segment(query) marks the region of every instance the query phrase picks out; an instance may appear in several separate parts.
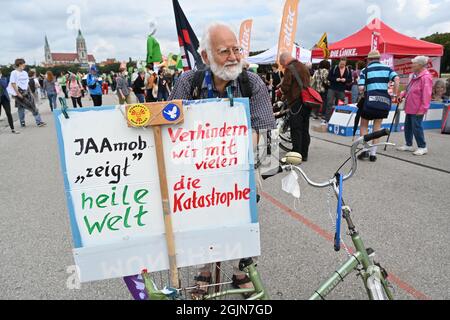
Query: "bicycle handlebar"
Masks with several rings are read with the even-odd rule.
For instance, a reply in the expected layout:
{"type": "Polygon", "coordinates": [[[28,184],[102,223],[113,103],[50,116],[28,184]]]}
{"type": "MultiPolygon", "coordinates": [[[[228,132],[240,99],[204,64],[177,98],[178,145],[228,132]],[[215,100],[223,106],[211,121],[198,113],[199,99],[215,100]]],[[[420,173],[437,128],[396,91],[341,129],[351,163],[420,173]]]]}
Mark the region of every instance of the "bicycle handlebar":
{"type": "Polygon", "coordinates": [[[271,170],[261,175],[263,180],[266,180],[272,177],[277,175],[278,174],[283,172],[283,169],[280,165],[278,168],[271,170]]]}
{"type": "Polygon", "coordinates": [[[366,142],[370,142],[370,141],[378,139],[384,136],[388,136],[390,134],[390,130],[388,129],[384,129],[379,131],[378,131],[364,136],[364,141],[366,142]]]}
{"type": "MultiPolygon", "coordinates": [[[[351,154],[352,166],[349,172],[343,177],[343,181],[350,179],[353,176],[357,169],[357,157],[356,159],[357,148],[362,144],[369,148],[368,142],[372,140],[381,138],[381,137],[389,135],[390,131],[389,129],[384,129],[361,137],[354,142],[351,147],[351,154]]],[[[303,177],[308,184],[314,187],[321,188],[327,188],[325,187],[336,185],[336,177],[324,182],[315,182],[309,178],[305,172],[299,166],[289,165],[283,165],[262,175],[262,178],[265,180],[274,176],[286,170],[288,171],[294,169],[298,171],[303,177]]]]}

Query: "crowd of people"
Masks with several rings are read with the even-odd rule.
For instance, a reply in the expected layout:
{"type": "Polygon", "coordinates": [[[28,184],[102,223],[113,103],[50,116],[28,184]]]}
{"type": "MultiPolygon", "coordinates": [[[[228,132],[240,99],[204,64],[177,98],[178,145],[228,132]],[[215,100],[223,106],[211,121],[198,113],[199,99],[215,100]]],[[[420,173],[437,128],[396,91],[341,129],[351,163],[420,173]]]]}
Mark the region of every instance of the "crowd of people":
{"type": "MultiPolygon", "coordinates": [[[[341,104],[353,104],[358,106],[361,119],[360,129],[362,134],[368,133],[369,124],[373,121],[373,131],[381,129],[382,121],[388,117],[389,113],[385,108],[383,112],[367,112],[364,107],[366,94],[381,91],[385,97],[391,97],[393,102],[408,106],[403,110],[406,114],[405,133],[406,145],[398,148],[399,151],[410,151],[419,156],[429,153],[425,141],[422,123],[425,115],[428,111],[431,101],[440,102],[447,102],[450,98],[450,79],[445,80],[439,79],[433,83],[432,77],[427,68],[429,58],[421,56],[412,59],[413,72],[404,91],[400,92],[400,78],[392,69],[380,62],[381,56],[377,50],[369,54],[367,60],[361,60],[349,65],[347,58],[341,58],[333,67],[328,60],[323,60],[317,65],[306,63],[294,62],[302,79],[322,97],[323,105],[319,108],[312,109],[298,108],[299,88],[295,87],[295,82],[289,81],[291,88],[287,87],[284,78],[284,73],[279,70],[279,64],[274,64],[269,72],[260,75],[272,97],[272,104],[282,100],[287,100],[293,115],[290,119],[291,135],[293,145],[293,150],[302,154],[303,158],[307,161],[310,141],[309,128],[309,117],[316,119],[321,119],[321,125],[327,126],[334,111],[335,106],[341,104]],[[412,136],[416,137],[418,149],[412,146],[412,136]],[[367,75],[369,79],[377,77],[379,82],[374,83],[373,80],[365,81],[367,75]],[[417,79],[426,79],[426,83],[422,80],[418,84],[417,79]],[[295,90],[294,98],[289,94],[295,90]]],[[[359,159],[377,162],[377,149],[373,148],[369,150],[364,150],[359,159]]]]}
{"type": "MultiPolygon", "coordinates": [[[[413,62],[413,73],[409,84],[404,92],[399,92],[399,76],[390,68],[380,63],[380,54],[376,51],[369,54],[367,61],[359,61],[352,67],[346,58],[342,58],[332,66],[327,59],[314,66],[310,63],[303,64],[289,55],[280,56],[280,64],[273,64],[268,72],[258,74],[268,96],[268,104],[273,106],[280,101],[286,101],[291,114],[289,121],[294,151],[302,154],[304,161],[307,161],[310,141],[309,128],[310,117],[322,120],[322,125],[328,125],[336,105],[347,103],[357,104],[360,110],[361,122],[361,134],[367,134],[370,120],[374,122],[374,130],[380,129],[383,119],[387,118],[389,112],[385,108],[382,112],[368,111],[366,96],[373,94],[386,97],[393,97],[399,102],[406,100],[405,146],[398,148],[402,151],[414,151],[414,155],[425,155],[428,151],[424,138],[422,122],[429,107],[429,100],[444,101],[448,100],[450,88],[449,81],[439,80],[432,86],[432,77],[426,69],[427,57],[417,57],[413,62]],[[314,88],[324,101],[321,107],[313,109],[303,106],[300,102],[301,91],[306,87],[314,88]],[[418,149],[412,148],[412,136],[416,137],[418,149]],[[296,75],[300,77],[303,89],[295,80],[296,75]]],[[[71,100],[73,108],[83,107],[82,98],[88,97],[94,106],[103,106],[103,95],[114,94],[119,104],[142,103],[169,100],[177,96],[175,91],[179,81],[185,78],[183,72],[149,64],[144,68],[127,69],[122,66],[117,73],[101,74],[95,65],[90,66],[88,73],[77,73],[65,72],[55,75],[49,70],[44,74],[37,74],[35,70],[25,71],[25,61],[18,58],[15,62],[15,69],[8,79],[0,74],[1,107],[5,110],[12,133],[19,133],[14,127],[11,112],[11,96],[15,101],[21,126],[25,128],[25,110],[29,110],[33,115],[38,126],[46,126],[39,113],[38,106],[43,99],[48,99],[51,112],[58,107],[58,97],[71,100]]],[[[366,150],[359,156],[360,160],[376,161],[376,147],[371,150],[366,150]]],[[[253,75],[242,59],[242,69],[253,75]]]]}
{"type": "Polygon", "coordinates": [[[93,106],[103,106],[103,96],[111,93],[117,96],[119,104],[138,102],[142,103],[146,102],[167,101],[175,83],[183,72],[162,67],[155,73],[153,64],[149,64],[146,68],[135,69],[131,74],[124,68],[120,68],[118,73],[100,74],[98,69],[94,64],[90,67],[88,73],[79,72],[75,73],[69,72],[61,72],[58,76],[49,71],[44,74],[38,74],[35,69],[26,70],[26,64],[24,59],[15,59],[15,69],[8,77],[0,74],[0,116],[3,109],[7,117],[11,132],[15,134],[21,133],[15,128],[11,110],[11,96],[17,108],[21,127],[25,127],[25,110],[29,110],[35,117],[38,126],[45,126],[45,122],[41,121],[38,107],[43,101],[48,100],[51,113],[58,108],[58,98],[70,99],[74,108],[83,108],[82,99],[86,97],[91,101],[93,106]]]}
{"type": "MultiPolygon", "coordinates": [[[[423,132],[422,122],[432,99],[443,101],[448,95],[449,85],[439,81],[433,87],[431,74],[427,69],[428,57],[417,57],[413,59],[413,73],[410,83],[404,92],[400,92],[399,77],[395,71],[380,62],[380,52],[372,51],[366,61],[359,61],[353,71],[344,57],[333,66],[325,60],[314,66],[302,63],[287,53],[280,54],[279,64],[272,65],[268,73],[259,75],[246,70],[242,52],[235,34],[229,27],[221,24],[213,24],[207,30],[207,34],[202,38],[201,53],[207,70],[182,72],[156,67],[150,63],[144,68],[137,68],[130,72],[123,66],[117,73],[101,75],[95,65],[91,66],[88,74],[78,73],[62,73],[56,77],[50,70],[44,75],[37,75],[35,70],[25,71],[26,65],[24,59],[16,59],[14,70],[8,79],[0,74],[0,89],[1,105],[5,111],[12,132],[17,134],[11,114],[11,99],[15,101],[21,126],[25,127],[25,109],[31,112],[38,127],[45,127],[37,106],[42,99],[48,99],[51,111],[58,108],[57,98],[71,99],[73,108],[83,107],[82,98],[88,95],[94,106],[103,106],[103,96],[112,93],[120,104],[141,103],[179,99],[190,100],[228,97],[227,89],[231,89],[235,97],[248,97],[250,102],[250,114],[254,145],[258,145],[258,132],[275,129],[274,105],[281,100],[287,104],[290,114],[289,121],[293,151],[301,154],[304,161],[308,161],[310,141],[310,117],[321,118],[325,124],[330,120],[335,105],[346,100],[346,91],[352,92],[351,102],[360,104],[361,113],[361,136],[368,133],[369,121],[374,121],[374,130],[378,130],[389,112],[384,106],[369,104],[374,101],[391,106],[392,98],[405,102],[406,121],[405,134],[406,145],[397,149],[401,151],[411,151],[418,155],[425,155],[428,151],[423,132]],[[301,97],[304,88],[313,88],[321,95],[323,106],[315,110],[307,107],[301,97]],[[413,148],[413,137],[418,143],[418,149],[413,148]]],[[[241,288],[250,288],[252,283],[245,273],[241,271],[236,260],[234,266],[233,286],[241,288]]],[[[211,283],[211,265],[199,266],[196,282],[201,288],[211,283]]],[[[376,147],[361,153],[359,160],[376,161],[376,147]]],[[[200,297],[207,292],[199,288],[195,293],[200,297]]]]}

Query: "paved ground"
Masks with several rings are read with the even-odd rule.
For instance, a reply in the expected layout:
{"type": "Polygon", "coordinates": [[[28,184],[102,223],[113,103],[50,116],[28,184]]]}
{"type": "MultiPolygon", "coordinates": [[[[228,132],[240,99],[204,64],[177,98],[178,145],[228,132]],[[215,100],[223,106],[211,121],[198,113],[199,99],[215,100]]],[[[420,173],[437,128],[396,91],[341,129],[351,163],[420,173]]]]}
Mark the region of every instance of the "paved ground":
{"type": "MultiPolygon", "coordinates": [[[[71,278],[66,269],[73,264],[71,236],[59,160],[54,124],[48,105],[45,101],[40,108],[42,115],[49,126],[37,129],[31,115],[27,112],[27,127],[18,135],[11,135],[2,114],[0,121],[0,231],[0,299],[130,299],[129,295],[121,279],[85,284],[79,289],[67,289],[67,283],[71,278]]],[[[377,250],[377,257],[392,275],[396,299],[450,299],[450,277],[447,271],[450,266],[450,254],[448,250],[450,223],[449,215],[450,211],[450,138],[435,131],[425,133],[431,150],[428,156],[419,158],[389,150],[380,156],[377,164],[361,163],[356,176],[346,184],[345,199],[354,209],[354,221],[367,245],[377,250]]],[[[302,182],[302,197],[299,204],[281,190],[282,175],[264,183],[265,192],[260,209],[263,257],[259,259],[259,269],[273,299],[306,299],[346,258],[345,252],[335,253],[330,238],[333,231],[327,208],[327,191],[312,189],[302,182]]],[[[350,139],[314,132],[309,161],[302,166],[315,179],[324,179],[330,176],[348,156],[350,139]]],[[[334,299],[365,299],[361,280],[352,275],[329,298],[334,299]]],[[[402,143],[402,134],[394,134],[393,142],[402,143]]],[[[113,104],[115,96],[107,96],[106,103],[113,104]]]]}

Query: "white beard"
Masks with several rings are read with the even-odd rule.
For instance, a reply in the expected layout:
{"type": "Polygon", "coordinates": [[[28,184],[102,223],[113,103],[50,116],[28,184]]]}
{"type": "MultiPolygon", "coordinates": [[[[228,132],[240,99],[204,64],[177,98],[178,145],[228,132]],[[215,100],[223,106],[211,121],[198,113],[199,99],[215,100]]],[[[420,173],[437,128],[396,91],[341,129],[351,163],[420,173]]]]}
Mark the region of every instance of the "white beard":
{"type": "Polygon", "coordinates": [[[237,79],[238,77],[242,72],[244,63],[242,60],[239,62],[232,63],[228,62],[222,67],[217,64],[214,60],[214,58],[210,59],[210,67],[213,74],[219,78],[226,81],[232,81],[237,79]]]}

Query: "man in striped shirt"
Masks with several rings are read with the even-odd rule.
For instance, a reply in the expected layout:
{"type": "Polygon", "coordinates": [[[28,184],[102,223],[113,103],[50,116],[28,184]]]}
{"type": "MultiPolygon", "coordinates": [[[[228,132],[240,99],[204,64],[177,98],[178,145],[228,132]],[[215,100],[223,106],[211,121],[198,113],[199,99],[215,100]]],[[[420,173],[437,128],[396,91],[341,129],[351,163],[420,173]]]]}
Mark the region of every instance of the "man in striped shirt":
{"type": "MultiPolygon", "coordinates": [[[[388,94],[389,84],[392,80],[394,83],[394,97],[398,96],[399,91],[400,79],[397,73],[388,66],[380,63],[381,54],[376,50],[369,53],[368,58],[368,66],[361,71],[360,79],[358,84],[360,91],[366,93],[366,104],[368,96],[374,96],[387,105],[391,105],[391,99],[388,94]]],[[[368,134],[369,121],[374,121],[373,128],[373,132],[380,130],[383,119],[387,118],[389,114],[389,110],[384,110],[370,109],[363,107],[361,111],[361,119],[360,132],[361,136],[368,134]]],[[[376,162],[377,158],[376,156],[377,148],[373,147],[370,151],[366,149],[358,156],[359,160],[369,160],[372,162],[376,162]]],[[[378,144],[378,140],[374,140],[374,144],[378,144]]]]}

